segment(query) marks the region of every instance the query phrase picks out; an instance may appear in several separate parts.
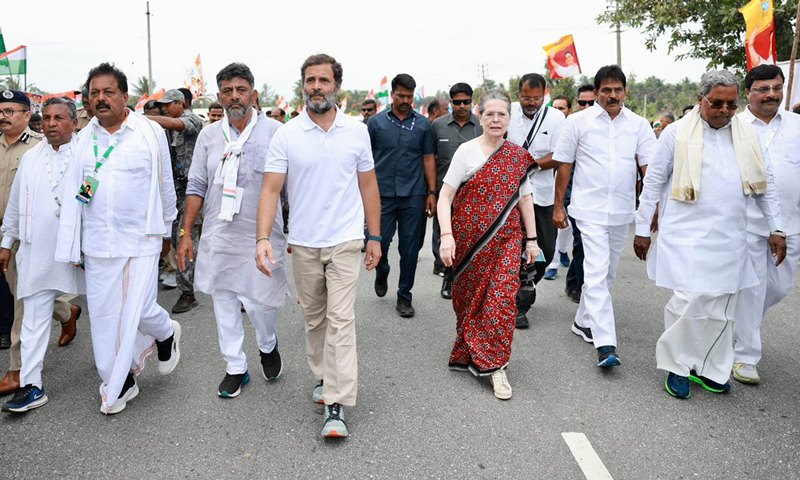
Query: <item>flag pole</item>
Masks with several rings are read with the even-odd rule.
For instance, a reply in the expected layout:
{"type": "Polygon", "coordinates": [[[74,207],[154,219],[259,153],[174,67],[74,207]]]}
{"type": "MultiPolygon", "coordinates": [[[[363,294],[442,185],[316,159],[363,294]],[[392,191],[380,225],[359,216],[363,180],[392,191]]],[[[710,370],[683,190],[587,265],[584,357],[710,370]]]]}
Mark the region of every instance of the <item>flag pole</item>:
{"type": "Polygon", "coordinates": [[[798,47],[798,43],[800,40],[800,2],[798,2],[796,21],[795,28],[793,45],[790,59],[789,70],[789,76],[787,88],[787,93],[785,101],[785,109],[790,111],[791,105],[791,99],[793,91],[794,76],[798,47]]]}
{"type": "Polygon", "coordinates": [[[147,93],[151,94],[153,89],[152,80],[152,67],[151,46],[150,23],[150,18],[151,14],[149,8],[149,0],[146,3],[147,29],[148,58],[148,84],[147,93]]]}

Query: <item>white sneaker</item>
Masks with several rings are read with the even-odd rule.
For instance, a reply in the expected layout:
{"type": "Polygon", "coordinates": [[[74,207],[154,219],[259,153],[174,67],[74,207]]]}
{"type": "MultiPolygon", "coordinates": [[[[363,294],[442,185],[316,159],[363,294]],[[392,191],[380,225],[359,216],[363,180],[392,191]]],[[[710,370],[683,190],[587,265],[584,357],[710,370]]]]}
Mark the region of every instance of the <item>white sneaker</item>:
{"type": "Polygon", "coordinates": [[[134,385],[121,397],[115,403],[111,408],[107,408],[104,403],[101,403],[100,412],[106,415],[113,415],[118,413],[122,411],[126,408],[127,402],[135,398],[139,394],[139,390],[138,386],[135,382],[134,385]]]}
{"type": "Polygon", "coordinates": [[[739,382],[742,383],[755,385],[760,383],[760,379],[755,365],[739,362],[735,362],[733,368],[733,378],[739,382]]]}
{"type": "Polygon", "coordinates": [[[499,370],[491,375],[491,382],[493,386],[495,397],[502,400],[509,400],[512,396],[512,389],[508,381],[505,370],[499,370]]]}
{"type": "Polygon", "coordinates": [[[166,273],[162,281],[162,285],[167,288],[176,288],[177,286],[176,274],[174,272],[170,273],[166,273]]]}
{"type": "Polygon", "coordinates": [[[174,332],[171,345],[166,345],[165,342],[156,342],[159,360],[158,367],[159,373],[162,375],[166,375],[172,372],[177,365],[180,358],[180,349],[179,345],[181,336],[181,326],[176,320],[171,320],[174,332]],[[170,355],[167,357],[167,352],[170,355]]]}

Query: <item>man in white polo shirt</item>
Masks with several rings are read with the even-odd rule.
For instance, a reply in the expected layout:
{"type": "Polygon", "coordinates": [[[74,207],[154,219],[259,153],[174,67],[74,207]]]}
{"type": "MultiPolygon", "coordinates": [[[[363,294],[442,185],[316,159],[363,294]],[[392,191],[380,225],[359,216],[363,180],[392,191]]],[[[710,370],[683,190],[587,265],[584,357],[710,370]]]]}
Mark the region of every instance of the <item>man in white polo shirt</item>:
{"type": "Polygon", "coordinates": [[[558,167],[553,221],[556,227],[565,228],[568,224],[563,202],[573,165],[575,170],[569,210],[581,233],[585,256],[584,263],[584,281],[579,308],[571,331],[588,342],[592,340],[598,352],[597,367],[611,367],[621,364],[615,348],[617,343],[614,313],[609,289],[614,280],[618,264],[635,212],[635,188],[637,172],[637,161],[644,171],[649,160],[657,151],[657,141],[648,121],[623,106],[626,93],[626,76],[617,65],[601,67],[594,78],[596,105],[568,117],[561,131],[553,159],[563,164],[558,167]]]}
{"type": "Polygon", "coordinates": [[[536,161],[540,169],[531,175],[530,183],[532,187],[538,245],[546,260],[521,269],[521,287],[517,295],[517,315],[515,324],[516,328],[527,328],[530,324],[526,315],[536,299],[535,285],[544,275],[546,266],[551,262],[554,254],[557,231],[552,222],[555,187],[554,173],[553,169],[559,165],[551,158],[556,146],[559,132],[565,120],[563,113],[549,106],[543,106],[546,87],[546,81],[540,74],[531,73],[521,76],[519,83],[519,101],[511,104],[511,117],[508,129],[508,140],[528,150],[536,161]]]}
{"type": "Polygon", "coordinates": [[[288,242],[292,250],[293,271],[299,299],[305,318],[307,360],[317,383],[312,395],[313,401],[326,404],[321,435],[328,437],[348,437],[349,433],[345,423],[344,406],[355,406],[357,391],[357,364],[354,308],[365,215],[368,234],[365,262],[368,272],[376,267],[381,256],[380,217],[380,200],[368,132],[364,124],[345,115],[336,106],[343,73],[341,64],[329,55],[317,54],[308,58],[300,69],[306,108],[296,119],[279,128],[272,140],[265,168],[265,177],[258,211],[256,263],[261,272],[270,275],[278,257],[269,238],[281,190],[286,182],[290,211],[290,230],[288,242]]]}

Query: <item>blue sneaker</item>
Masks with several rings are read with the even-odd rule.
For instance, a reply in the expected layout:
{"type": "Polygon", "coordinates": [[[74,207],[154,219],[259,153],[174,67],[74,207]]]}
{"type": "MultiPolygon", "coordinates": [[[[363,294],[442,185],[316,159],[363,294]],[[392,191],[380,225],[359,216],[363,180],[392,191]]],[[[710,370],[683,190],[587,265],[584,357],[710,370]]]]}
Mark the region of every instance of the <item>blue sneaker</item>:
{"type": "Polygon", "coordinates": [[[250,380],[250,376],[248,372],[233,375],[226,373],[226,374],[218,389],[218,396],[222,398],[236,398],[241,392],[242,387],[246,385],[250,380]]]}
{"type": "Polygon", "coordinates": [[[43,390],[33,385],[27,385],[17,391],[11,400],[5,403],[2,407],[2,412],[17,413],[24,413],[28,411],[42,406],[47,403],[49,399],[43,390]]]}
{"type": "Polygon", "coordinates": [[[555,268],[550,268],[545,271],[545,273],[543,277],[545,280],[555,280],[559,271],[555,268]]]}
{"type": "Polygon", "coordinates": [[[621,361],[617,355],[614,346],[602,346],[597,348],[598,352],[598,358],[597,367],[604,368],[608,368],[621,365],[621,361]]]}
{"type": "Polygon", "coordinates": [[[570,259],[567,252],[559,252],[560,256],[560,262],[563,267],[568,268],[570,264],[570,259]]]}
{"type": "Polygon", "coordinates": [[[690,381],[698,384],[704,389],[710,392],[720,394],[724,394],[729,392],[731,387],[730,381],[728,381],[724,384],[720,384],[709,379],[705,377],[697,375],[695,371],[691,370],[688,378],[690,381]]]}
{"type": "Polygon", "coordinates": [[[683,399],[687,399],[691,396],[691,392],[689,378],[678,375],[670,372],[665,381],[665,388],[668,394],[676,398],[683,399]]]}

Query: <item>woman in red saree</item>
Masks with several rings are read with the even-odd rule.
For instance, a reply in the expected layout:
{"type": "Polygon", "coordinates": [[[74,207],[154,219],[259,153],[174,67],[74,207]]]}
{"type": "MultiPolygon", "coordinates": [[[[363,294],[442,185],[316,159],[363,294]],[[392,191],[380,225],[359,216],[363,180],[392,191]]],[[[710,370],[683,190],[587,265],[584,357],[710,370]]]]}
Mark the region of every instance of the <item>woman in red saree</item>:
{"type": "Polygon", "coordinates": [[[452,295],[457,321],[457,337],[449,361],[450,369],[469,371],[478,376],[491,376],[495,397],[505,400],[511,397],[512,391],[505,372],[510,357],[516,314],[515,296],[519,287],[520,250],[521,242],[525,241],[527,262],[533,264],[538,254],[532,197],[528,176],[537,166],[527,150],[504,140],[510,117],[510,98],[503,92],[493,89],[482,96],[478,104],[483,135],[461,145],[455,154],[444,180],[437,207],[441,233],[440,255],[445,266],[453,266],[454,276],[452,295]]]}

